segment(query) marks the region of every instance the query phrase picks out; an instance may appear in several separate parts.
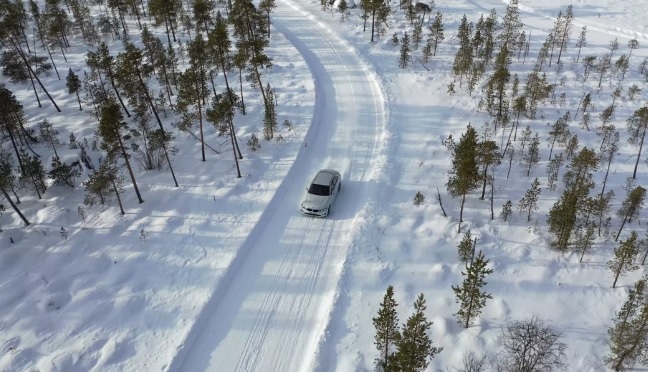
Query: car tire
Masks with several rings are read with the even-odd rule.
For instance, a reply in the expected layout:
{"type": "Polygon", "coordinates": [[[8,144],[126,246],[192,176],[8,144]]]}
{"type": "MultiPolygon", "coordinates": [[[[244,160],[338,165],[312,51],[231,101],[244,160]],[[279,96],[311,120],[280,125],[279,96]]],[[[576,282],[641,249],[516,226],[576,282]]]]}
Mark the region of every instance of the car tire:
{"type": "Polygon", "coordinates": [[[341,189],[341,186],[342,182],[340,181],[339,180],[338,193],[341,189]]]}
{"type": "Polygon", "coordinates": [[[326,216],[328,217],[330,215],[330,211],[331,207],[332,206],[327,207],[327,211],[326,216]]]}

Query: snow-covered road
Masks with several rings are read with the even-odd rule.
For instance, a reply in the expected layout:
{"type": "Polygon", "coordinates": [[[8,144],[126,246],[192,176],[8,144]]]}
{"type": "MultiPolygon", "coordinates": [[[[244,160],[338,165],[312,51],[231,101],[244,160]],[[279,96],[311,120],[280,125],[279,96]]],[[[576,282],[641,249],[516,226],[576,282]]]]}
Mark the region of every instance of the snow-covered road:
{"type": "Polygon", "coordinates": [[[355,231],[363,221],[362,210],[378,198],[377,180],[382,169],[379,160],[383,155],[387,139],[386,128],[385,98],[375,75],[350,45],[291,1],[280,1],[273,17],[274,29],[285,35],[304,57],[314,78],[316,90],[316,101],[311,126],[296,161],[239,252],[202,312],[183,346],[169,367],[169,371],[303,371],[316,369],[324,334],[336,301],[340,280],[355,231]],[[302,216],[297,209],[310,178],[321,168],[335,168],[343,174],[341,191],[328,219],[316,219],[302,216]]]}

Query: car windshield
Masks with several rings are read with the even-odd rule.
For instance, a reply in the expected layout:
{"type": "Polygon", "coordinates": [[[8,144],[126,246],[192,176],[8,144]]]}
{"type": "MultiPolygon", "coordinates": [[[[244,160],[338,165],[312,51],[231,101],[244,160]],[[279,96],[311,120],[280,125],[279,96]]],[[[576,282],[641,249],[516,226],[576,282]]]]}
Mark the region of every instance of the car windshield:
{"type": "Polygon", "coordinates": [[[317,195],[322,196],[327,196],[330,194],[329,190],[329,186],[327,185],[311,184],[311,185],[308,191],[309,194],[317,195]]]}

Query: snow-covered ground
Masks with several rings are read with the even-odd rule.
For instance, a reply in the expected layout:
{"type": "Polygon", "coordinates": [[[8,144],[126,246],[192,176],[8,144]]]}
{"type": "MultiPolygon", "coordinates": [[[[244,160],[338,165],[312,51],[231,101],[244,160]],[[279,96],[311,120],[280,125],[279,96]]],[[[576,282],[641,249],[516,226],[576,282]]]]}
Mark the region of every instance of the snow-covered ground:
{"type": "MultiPolygon", "coordinates": [[[[174,143],[180,150],[173,160],[180,188],[173,188],[169,173],[136,170],[145,203],[139,205],[130,187],[123,196],[127,215],[121,216],[115,206],[88,209],[86,222],[76,213],[83,200],[83,189],[49,188],[42,201],[21,192],[21,209],[33,224],[25,229],[11,209],[0,216],[0,371],[370,371],[375,355],[372,319],[388,285],[394,285],[402,323],[408,316],[418,293],[426,295],[434,345],[445,347],[428,368],[434,371],[453,370],[469,352],[494,357],[502,325],[536,315],[564,335],[569,371],[601,371],[607,348],[607,329],[626,296],[627,287],[643,274],[643,269],[622,277],[614,290],[607,264],[615,245],[601,240],[581,264],[578,255],[550,251],[545,216],[560,194],[546,190],[531,223],[515,212],[511,221],[490,220],[489,202],[472,193],[466,202],[464,229],[470,228],[494,270],[485,289],[493,296],[475,325],[465,330],[452,316],[457,310],[451,285],[461,284],[463,265],[456,256],[458,204],[444,189],[451,158],[441,142],[451,133],[456,139],[470,121],[478,129],[491,118],[477,108],[478,98],[458,89],[455,95],[446,94],[456,43],[450,41],[464,13],[472,23],[495,7],[501,17],[507,4],[498,0],[437,0],[435,9],[444,14],[446,38],[426,69],[417,61],[405,70],[397,68],[398,49],[388,41],[393,33],[412,32],[401,11],[397,10],[386,36],[372,45],[356,12],[343,23],[338,14],[323,13],[317,0],[277,0],[269,52],[275,65],[265,78],[277,91],[279,123],[290,119],[295,129],[279,128],[285,143],[264,142],[256,153],[245,149],[241,179],[236,179],[230,152],[219,155],[208,150],[206,162],[199,162],[199,146],[194,139],[177,132],[174,143]],[[342,191],[328,219],[302,217],[298,209],[305,187],[319,168],[336,168],[343,174],[342,191]],[[449,217],[444,219],[435,197],[438,186],[449,217]],[[427,197],[423,206],[415,207],[412,200],[418,190],[427,197]],[[68,232],[67,240],[59,234],[62,227],[68,232]]],[[[583,55],[603,55],[612,39],[619,37],[620,53],[627,53],[627,41],[636,36],[642,46],[634,52],[624,89],[632,82],[646,89],[637,65],[648,56],[647,3],[641,0],[589,0],[574,3],[574,40],[584,24],[589,29],[583,55]]],[[[571,66],[577,52],[571,43],[563,70],[566,103],[542,104],[537,120],[522,120],[545,138],[550,124],[567,110],[575,111],[584,92],[593,92],[592,128],[599,124],[598,114],[611,103],[614,87],[607,78],[599,91],[593,78],[582,84],[582,65],[571,66]]],[[[66,139],[71,132],[92,142],[96,119],[78,111],[76,100],[54,76],[44,80],[63,111],[57,114],[47,101],[38,109],[27,86],[8,84],[24,105],[30,124],[47,117],[66,139]]],[[[531,54],[524,65],[514,59],[512,68],[523,81],[556,14],[571,3],[560,0],[520,1],[521,17],[532,36],[531,54]]],[[[626,144],[625,119],[645,102],[645,92],[634,101],[621,97],[612,122],[621,130],[622,145],[608,189],[616,190],[615,211],[623,198],[622,186],[632,171],[636,149],[626,144]]],[[[507,199],[516,204],[536,176],[545,186],[548,149],[542,145],[541,163],[529,178],[515,165],[508,180],[504,164],[496,170],[495,214],[507,199]]],[[[248,116],[237,115],[239,139],[244,145],[254,132],[261,138],[262,107],[257,94],[247,93],[248,116]]],[[[58,71],[82,70],[87,47],[78,39],[58,71]]],[[[584,145],[597,146],[595,131],[585,132],[573,121],[570,126],[584,145]]],[[[644,234],[646,214],[625,228],[644,234]]],[[[215,147],[224,140],[209,127],[207,141],[215,147]]],[[[646,164],[642,159],[637,184],[647,186],[646,164]]],[[[556,82],[556,68],[545,69],[556,82]]],[[[78,152],[66,149],[66,155],[73,158],[78,152]]]]}

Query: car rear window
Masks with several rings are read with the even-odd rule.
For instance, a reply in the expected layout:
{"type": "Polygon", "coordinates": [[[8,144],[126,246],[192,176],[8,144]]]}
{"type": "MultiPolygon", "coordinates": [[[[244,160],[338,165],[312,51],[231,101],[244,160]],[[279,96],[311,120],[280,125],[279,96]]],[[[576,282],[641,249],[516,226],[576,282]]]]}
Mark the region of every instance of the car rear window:
{"type": "Polygon", "coordinates": [[[311,194],[315,195],[326,196],[330,194],[328,185],[324,185],[312,184],[309,189],[308,192],[311,194]]]}

